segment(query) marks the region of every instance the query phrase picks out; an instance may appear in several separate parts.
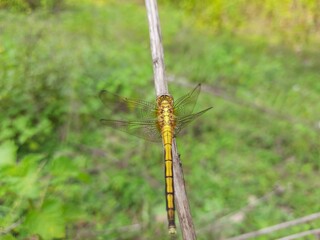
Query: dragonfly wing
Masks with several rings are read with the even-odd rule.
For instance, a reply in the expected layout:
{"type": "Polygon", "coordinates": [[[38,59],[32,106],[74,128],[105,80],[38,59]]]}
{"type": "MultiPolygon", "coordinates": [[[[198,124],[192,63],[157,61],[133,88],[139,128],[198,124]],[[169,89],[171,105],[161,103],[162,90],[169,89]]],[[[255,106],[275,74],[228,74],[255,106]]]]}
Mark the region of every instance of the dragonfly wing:
{"type": "Polygon", "coordinates": [[[147,119],[147,118],[151,119],[155,117],[156,115],[156,104],[141,100],[127,99],[129,98],[122,97],[112,93],[105,90],[102,90],[99,94],[99,96],[101,100],[107,107],[111,107],[118,111],[129,112],[134,113],[137,118],[142,119],[147,119]]]}
{"type": "Polygon", "coordinates": [[[181,118],[177,118],[177,121],[175,129],[175,134],[177,135],[184,127],[195,119],[197,118],[212,108],[213,107],[211,107],[197,113],[192,114],[185,116],[181,118]]]}
{"type": "Polygon", "coordinates": [[[101,119],[100,121],[102,124],[113,128],[130,134],[149,141],[156,142],[161,142],[161,135],[157,128],[157,124],[156,120],[133,121],[127,121],[113,120],[101,119]]]}
{"type": "Polygon", "coordinates": [[[192,91],[180,98],[175,101],[174,107],[175,111],[175,115],[178,117],[183,117],[192,113],[201,89],[201,84],[198,84],[192,91]]]}

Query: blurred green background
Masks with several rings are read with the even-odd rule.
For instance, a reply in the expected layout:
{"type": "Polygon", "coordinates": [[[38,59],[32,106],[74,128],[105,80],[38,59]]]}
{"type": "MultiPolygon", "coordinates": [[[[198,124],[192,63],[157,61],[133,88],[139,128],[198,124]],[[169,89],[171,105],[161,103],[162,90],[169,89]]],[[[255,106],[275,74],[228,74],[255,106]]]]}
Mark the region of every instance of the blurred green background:
{"type": "MultiPolygon", "coordinates": [[[[147,142],[99,125],[99,118],[117,118],[117,111],[102,104],[98,97],[99,90],[105,89],[123,96],[147,99],[153,101],[155,97],[147,20],[144,1],[116,0],[0,0],[0,239],[167,239],[167,224],[165,208],[162,145],[147,142]]],[[[178,97],[188,92],[199,82],[203,83],[203,90],[195,111],[211,106],[215,107],[190,125],[183,136],[177,139],[183,165],[192,214],[199,239],[225,239],[320,211],[320,152],[319,148],[320,118],[320,3],[316,0],[253,1],[235,0],[163,0],[158,2],[164,43],[165,59],[171,95],[178,97]]],[[[320,227],[320,220],[271,233],[254,239],[272,239],[320,227]]]]}

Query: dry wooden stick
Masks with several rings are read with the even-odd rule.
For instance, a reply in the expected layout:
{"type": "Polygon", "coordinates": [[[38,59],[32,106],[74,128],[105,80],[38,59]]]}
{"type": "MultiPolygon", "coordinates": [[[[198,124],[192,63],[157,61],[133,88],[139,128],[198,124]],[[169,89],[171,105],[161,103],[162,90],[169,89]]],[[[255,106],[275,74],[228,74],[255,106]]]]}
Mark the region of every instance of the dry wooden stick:
{"type": "Polygon", "coordinates": [[[22,221],[23,220],[19,220],[16,222],[11,224],[11,225],[4,228],[0,228],[0,236],[3,235],[7,234],[14,229],[20,225],[21,225],[22,221]]]}
{"type": "MultiPolygon", "coordinates": [[[[148,18],[150,36],[150,40],[152,56],[154,76],[154,80],[156,92],[157,96],[168,94],[168,90],[167,83],[165,75],[165,70],[163,48],[162,43],[160,23],[158,13],[157,0],[145,0],[148,18]]],[[[173,139],[173,143],[172,148],[174,176],[175,198],[175,202],[178,214],[180,226],[184,240],[195,240],[196,236],[191,215],[190,210],[188,199],[186,193],[182,169],[181,166],[176,145],[175,139],[173,139]]]]}
{"type": "Polygon", "coordinates": [[[169,94],[165,74],[164,56],[162,42],[160,23],[158,13],[157,0],[145,0],[146,7],[147,11],[149,27],[150,43],[153,65],[154,77],[154,81],[156,93],[157,96],[169,94]]]}
{"type": "Polygon", "coordinates": [[[241,235],[236,237],[230,238],[227,240],[243,240],[257,237],[261,235],[269,234],[276,231],[286,228],[294,226],[300,224],[315,220],[320,218],[320,212],[319,212],[307,216],[290,221],[285,222],[269,227],[252,232],[241,235]]]}
{"type": "Polygon", "coordinates": [[[314,230],[310,230],[302,232],[288,236],[278,239],[279,240],[288,240],[301,239],[303,237],[310,235],[316,235],[316,236],[320,234],[320,229],[312,229],[314,230]]]}
{"type": "MultiPolygon", "coordinates": [[[[223,223],[227,223],[229,224],[234,222],[233,218],[240,215],[241,216],[251,211],[256,207],[264,202],[265,202],[275,195],[283,193],[286,190],[282,186],[278,185],[280,186],[275,186],[273,190],[269,192],[268,192],[261,197],[252,202],[250,202],[245,206],[238,210],[230,213],[219,218],[215,220],[216,221],[212,224],[207,225],[202,228],[198,229],[198,233],[206,232],[210,230],[212,232],[216,229],[220,228],[225,225],[227,225],[223,223]]],[[[206,224],[201,224],[204,225],[206,224]]]]}

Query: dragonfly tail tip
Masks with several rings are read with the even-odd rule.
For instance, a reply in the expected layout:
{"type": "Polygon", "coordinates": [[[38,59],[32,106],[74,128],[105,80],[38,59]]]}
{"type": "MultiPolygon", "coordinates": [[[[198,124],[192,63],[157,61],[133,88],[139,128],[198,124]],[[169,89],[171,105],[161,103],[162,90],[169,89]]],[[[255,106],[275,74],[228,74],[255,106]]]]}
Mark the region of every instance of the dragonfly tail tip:
{"type": "Polygon", "coordinates": [[[169,226],[169,227],[168,231],[170,235],[174,235],[178,232],[176,232],[176,227],[174,226],[169,226]]]}

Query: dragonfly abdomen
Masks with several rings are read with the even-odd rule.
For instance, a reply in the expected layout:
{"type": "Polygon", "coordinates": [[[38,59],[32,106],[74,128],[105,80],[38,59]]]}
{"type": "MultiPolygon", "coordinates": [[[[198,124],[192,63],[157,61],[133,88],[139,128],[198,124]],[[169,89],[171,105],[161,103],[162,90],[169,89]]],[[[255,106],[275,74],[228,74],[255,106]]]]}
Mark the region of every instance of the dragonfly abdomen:
{"type": "Polygon", "coordinates": [[[171,234],[176,234],[175,215],[174,190],[173,175],[173,171],[172,150],[172,130],[171,126],[167,125],[163,127],[162,132],[164,149],[165,171],[165,186],[166,204],[168,223],[169,233],[171,234]]]}
{"type": "Polygon", "coordinates": [[[173,97],[166,95],[158,97],[157,102],[158,107],[157,110],[158,122],[158,126],[161,132],[162,139],[164,148],[165,172],[165,185],[166,207],[167,211],[168,223],[169,234],[176,234],[175,215],[174,190],[173,162],[172,159],[172,141],[174,132],[175,124],[175,118],[173,114],[173,97]]]}

